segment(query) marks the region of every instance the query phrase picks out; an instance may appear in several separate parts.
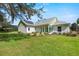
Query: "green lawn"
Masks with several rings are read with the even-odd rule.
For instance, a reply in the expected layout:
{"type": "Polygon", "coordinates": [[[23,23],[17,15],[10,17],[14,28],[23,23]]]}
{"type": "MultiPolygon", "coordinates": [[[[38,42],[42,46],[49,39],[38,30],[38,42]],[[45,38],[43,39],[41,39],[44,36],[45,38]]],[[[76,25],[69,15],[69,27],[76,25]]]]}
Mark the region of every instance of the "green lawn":
{"type": "Polygon", "coordinates": [[[15,55],[16,57],[16,55],[21,56],[19,55],[26,56],[30,56],[28,55],[33,56],[70,56],[74,55],[72,56],[78,55],[79,57],[79,36],[75,37],[71,37],[62,35],[50,35],[38,37],[32,36],[34,37],[21,34],[17,34],[16,32],[14,33],[0,33],[0,55],[3,56],[8,56],[6,55],[10,56],[11,54],[11,56],[15,55]]]}

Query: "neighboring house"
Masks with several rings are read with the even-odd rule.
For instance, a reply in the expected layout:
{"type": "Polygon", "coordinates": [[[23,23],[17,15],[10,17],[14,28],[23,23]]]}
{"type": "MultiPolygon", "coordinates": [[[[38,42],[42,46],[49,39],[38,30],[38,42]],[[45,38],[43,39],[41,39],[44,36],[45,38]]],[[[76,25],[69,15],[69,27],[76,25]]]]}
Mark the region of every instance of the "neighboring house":
{"type": "Polygon", "coordinates": [[[70,24],[62,21],[60,21],[55,17],[47,19],[44,20],[41,20],[37,21],[34,25],[33,22],[29,21],[20,21],[18,28],[18,30],[24,33],[28,33],[37,32],[46,32],[50,34],[55,33],[66,33],[70,32],[70,24]]]}

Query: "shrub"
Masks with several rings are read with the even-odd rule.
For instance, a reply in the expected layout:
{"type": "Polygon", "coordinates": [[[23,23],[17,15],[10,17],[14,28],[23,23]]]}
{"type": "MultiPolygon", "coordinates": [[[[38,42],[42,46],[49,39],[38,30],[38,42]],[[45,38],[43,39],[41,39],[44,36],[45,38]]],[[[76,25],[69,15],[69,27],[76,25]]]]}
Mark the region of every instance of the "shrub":
{"type": "Polygon", "coordinates": [[[71,29],[72,31],[76,31],[77,29],[77,25],[78,24],[75,23],[71,24],[70,30],[71,29]]]}
{"type": "Polygon", "coordinates": [[[77,36],[77,32],[76,31],[72,31],[71,34],[71,36],[77,36]]]}
{"type": "Polygon", "coordinates": [[[66,33],[63,33],[63,35],[66,35],[66,33]]]}
{"type": "Polygon", "coordinates": [[[35,36],[37,34],[34,32],[28,34],[31,36],[35,36]]]}
{"type": "Polygon", "coordinates": [[[48,35],[48,33],[46,32],[43,34],[48,35]]]}
{"type": "Polygon", "coordinates": [[[31,35],[28,33],[23,33],[20,31],[18,31],[19,36],[20,35],[24,35],[29,36],[31,35]]]}
{"type": "Polygon", "coordinates": [[[23,32],[19,31],[18,31],[19,34],[23,32]]]}
{"type": "Polygon", "coordinates": [[[40,35],[45,36],[45,33],[43,32],[40,33],[42,34],[40,35]]]}
{"type": "Polygon", "coordinates": [[[60,35],[63,34],[59,32],[58,34],[60,35]]]}
{"type": "Polygon", "coordinates": [[[77,31],[77,34],[79,34],[79,31],[77,31]]]}
{"type": "Polygon", "coordinates": [[[63,35],[70,36],[72,34],[69,32],[67,33],[63,33],[63,35]]]}
{"type": "Polygon", "coordinates": [[[40,32],[38,32],[37,31],[36,36],[41,36],[40,32]]]}
{"type": "Polygon", "coordinates": [[[58,34],[55,32],[51,33],[54,34],[58,34]]]}
{"type": "Polygon", "coordinates": [[[72,34],[70,33],[64,33],[68,36],[70,36],[72,34]]]}

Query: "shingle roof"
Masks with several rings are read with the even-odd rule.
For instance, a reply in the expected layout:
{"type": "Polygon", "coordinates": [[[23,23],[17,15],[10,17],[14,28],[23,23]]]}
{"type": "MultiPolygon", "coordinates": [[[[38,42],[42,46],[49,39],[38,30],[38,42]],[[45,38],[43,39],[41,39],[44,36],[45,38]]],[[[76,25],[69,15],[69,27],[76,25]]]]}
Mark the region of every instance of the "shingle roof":
{"type": "Polygon", "coordinates": [[[40,20],[35,23],[35,25],[40,25],[49,24],[53,21],[58,19],[55,17],[51,17],[53,18],[43,19],[45,20],[40,20]]]}
{"type": "Polygon", "coordinates": [[[33,22],[32,21],[24,20],[26,23],[33,24],[33,22]]]}
{"type": "Polygon", "coordinates": [[[23,25],[29,25],[34,26],[34,23],[32,21],[24,20],[19,21],[25,24],[23,25]]]}
{"type": "Polygon", "coordinates": [[[67,22],[57,20],[53,25],[65,24],[69,24],[70,23],[65,23],[67,22]]]}
{"type": "Polygon", "coordinates": [[[51,17],[53,18],[49,18],[44,20],[40,20],[35,23],[35,26],[43,25],[48,24],[56,25],[63,24],[69,24],[63,21],[60,21],[56,18],[58,17],[51,17]]]}
{"type": "Polygon", "coordinates": [[[22,20],[22,22],[26,25],[37,26],[49,24],[55,25],[68,24],[70,24],[63,21],[60,21],[56,18],[58,17],[53,17],[51,18],[50,18],[42,20],[37,21],[35,24],[31,21],[26,20],[22,20]]]}

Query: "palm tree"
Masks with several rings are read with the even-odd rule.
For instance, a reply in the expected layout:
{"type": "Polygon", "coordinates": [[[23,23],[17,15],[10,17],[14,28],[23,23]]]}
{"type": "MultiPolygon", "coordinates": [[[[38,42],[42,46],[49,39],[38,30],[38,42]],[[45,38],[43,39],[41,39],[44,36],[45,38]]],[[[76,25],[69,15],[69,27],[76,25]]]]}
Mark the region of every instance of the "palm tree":
{"type": "MultiPolygon", "coordinates": [[[[43,11],[44,13],[43,8],[43,7],[38,9],[37,7],[37,9],[35,8],[36,4],[34,3],[1,3],[0,6],[0,11],[4,13],[5,14],[6,14],[10,17],[8,18],[12,17],[11,18],[12,23],[14,20],[18,18],[22,20],[23,18],[24,20],[24,16],[27,20],[32,18],[31,17],[31,16],[36,15],[40,18],[43,18],[41,14],[43,11]]],[[[4,16],[4,15],[3,14],[3,16],[4,16]]]]}

